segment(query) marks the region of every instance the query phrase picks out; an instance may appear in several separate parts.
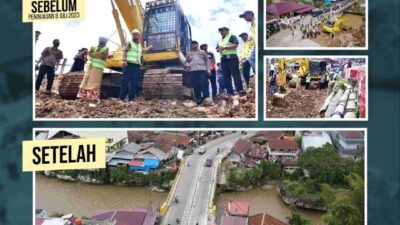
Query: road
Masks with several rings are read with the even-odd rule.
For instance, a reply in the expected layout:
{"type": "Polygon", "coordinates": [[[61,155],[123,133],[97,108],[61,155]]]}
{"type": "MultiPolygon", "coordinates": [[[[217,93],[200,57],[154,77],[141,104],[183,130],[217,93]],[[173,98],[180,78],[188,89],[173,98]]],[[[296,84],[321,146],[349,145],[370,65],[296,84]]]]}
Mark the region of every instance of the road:
{"type": "Polygon", "coordinates": [[[213,180],[212,176],[213,172],[213,168],[217,165],[215,160],[218,155],[218,148],[222,150],[229,150],[240,137],[245,138],[245,136],[238,132],[212,141],[196,149],[192,155],[188,156],[182,169],[182,174],[177,181],[176,190],[171,193],[172,197],[178,199],[178,203],[171,203],[168,211],[162,221],[162,225],[173,225],[177,224],[177,217],[180,221],[181,225],[203,225],[208,225],[212,219],[209,215],[209,204],[212,200],[210,197],[213,186],[213,180]],[[213,164],[210,168],[205,166],[206,159],[213,159],[213,164]],[[206,148],[206,153],[201,156],[198,151],[204,148],[206,148]]]}

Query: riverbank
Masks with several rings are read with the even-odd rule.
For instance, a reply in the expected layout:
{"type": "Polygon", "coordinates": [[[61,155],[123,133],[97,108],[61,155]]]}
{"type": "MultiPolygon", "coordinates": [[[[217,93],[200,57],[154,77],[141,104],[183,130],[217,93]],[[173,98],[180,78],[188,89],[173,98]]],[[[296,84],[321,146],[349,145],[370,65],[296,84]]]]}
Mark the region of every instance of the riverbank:
{"type": "MultiPolygon", "coordinates": [[[[249,190],[245,192],[226,192],[218,194],[216,199],[217,211],[217,218],[221,218],[224,212],[224,208],[223,203],[230,200],[245,200],[250,202],[250,215],[252,215],[265,212],[274,217],[283,221],[287,221],[287,217],[291,216],[291,212],[295,212],[299,214],[303,217],[309,219],[313,225],[323,225],[322,217],[327,213],[318,211],[302,209],[300,208],[294,208],[289,205],[285,204],[279,195],[276,184],[269,184],[270,188],[265,188],[259,187],[249,190]]],[[[216,222],[219,224],[220,220],[216,222]]]]}
{"type": "Polygon", "coordinates": [[[146,187],[141,187],[121,186],[104,184],[102,185],[95,185],[78,182],[69,182],[45,176],[40,174],[35,174],[35,207],[45,209],[49,215],[56,213],[64,213],[62,214],[72,213],[77,216],[92,216],[96,210],[118,210],[131,209],[137,207],[149,207],[156,211],[166,199],[169,192],[160,193],[151,191],[146,187]]]}

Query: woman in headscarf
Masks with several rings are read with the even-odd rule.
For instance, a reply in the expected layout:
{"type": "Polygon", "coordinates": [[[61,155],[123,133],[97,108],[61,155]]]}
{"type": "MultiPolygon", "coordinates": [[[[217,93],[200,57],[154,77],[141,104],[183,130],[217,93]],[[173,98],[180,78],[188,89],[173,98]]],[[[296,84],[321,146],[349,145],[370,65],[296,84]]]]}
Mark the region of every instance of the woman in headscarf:
{"type": "Polygon", "coordinates": [[[105,37],[100,37],[98,46],[92,47],[89,52],[90,60],[90,64],[88,69],[83,78],[77,97],[82,99],[91,100],[96,100],[100,99],[100,89],[103,75],[103,71],[106,65],[106,59],[108,58],[109,50],[106,45],[108,41],[105,37]]]}

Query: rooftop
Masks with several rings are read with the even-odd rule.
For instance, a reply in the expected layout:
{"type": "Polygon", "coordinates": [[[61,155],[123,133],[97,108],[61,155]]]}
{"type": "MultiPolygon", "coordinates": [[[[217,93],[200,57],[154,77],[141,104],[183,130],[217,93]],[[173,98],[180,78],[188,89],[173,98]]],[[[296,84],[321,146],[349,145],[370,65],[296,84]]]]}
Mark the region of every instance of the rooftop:
{"type": "Polygon", "coordinates": [[[363,139],[364,137],[364,132],[362,131],[338,131],[338,133],[342,136],[347,139],[363,139]]]}
{"type": "Polygon", "coordinates": [[[324,131],[320,131],[322,132],[311,132],[304,135],[303,134],[302,141],[302,148],[305,152],[309,147],[319,148],[326,144],[332,144],[331,138],[330,137],[328,133],[324,131]]]}
{"type": "Polygon", "coordinates": [[[276,15],[280,15],[285,14],[291,12],[301,12],[302,9],[308,9],[313,6],[311,6],[300,4],[294,2],[288,1],[284,1],[286,2],[279,2],[268,5],[267,6],[267,13],[276,15]]]}
{"type": "Polygon", "coordinates": [[[252,145],[250,141],[242,139],[239,139],[234,145],[234,149],[233,151],[238,154],[245,154],[250,150],[251,146],[252,145]]]}
{"type": "Polygon", "coordinates": [[[247,216],[249,215],[250,203],[249,201],[232,200],[230,201],[225,202],[225,209],[227,213],[228,214],[232,216],[247,216]]]}
{"type": "Polygon", "coordinates": [[[292,150],[299,150],[298,142],[297,141],[287,140],[272,140],[268,142],[268,145],[271,150],[281,150],[285,151],[292,150]]]}
{"type": "Polygon", "coordinates": [[[261,213],[263,214],[257,214],[249,217],[248,225],[287,225],[286,223],[279,220],[265,213],[261,213]]]}
{"type": "Polygon", "coordinates": [[[221,219],[221,221],[220,225],[247,225],[247,221],[248,219],[244,217],[232,216],[227,215],[223,215],[221,219]]]}

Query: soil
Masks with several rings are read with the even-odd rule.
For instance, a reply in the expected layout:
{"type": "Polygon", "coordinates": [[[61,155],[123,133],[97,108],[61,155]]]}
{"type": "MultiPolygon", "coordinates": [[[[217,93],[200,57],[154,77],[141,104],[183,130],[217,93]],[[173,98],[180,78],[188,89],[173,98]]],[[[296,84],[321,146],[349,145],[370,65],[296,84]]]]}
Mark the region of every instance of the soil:
{"type": "MultiPolygon", "coordinates": [[[[36,99],[35,106],[36,118],[132,118],[255,118],[255,102],[254,79],[253,77],[249,88],[247,88],[247,95],[242,97],[236,96],[232,97],[222,96],[217,97],[211,104],[204,104],[197,106],[192,100],[162,100],[156,99],[150,100],[146,100],[142,98],[138,98],[131,102],[123,102],[115,98],[104,99],[97,101],[88,101],[79,99],[73,100],[67,100],[63,99],[58,95],[56,90],[53,90],[51,95],[41,91],[36,93],[36,99]]],[[[43,82],[42,87],[45,87],[45,82],[43,82]]],[[[54,87],[58,86],[56,81],[54,87]]]]}
{"type": "Polygon", "coordinates": [[[269,118],[323,118],[319,113],[319,109],[323,104],[327,96],[327,90],[305,90],[305,86],[302,86],[297,89],[293,89],[289,88],[287,91],[287,95],[284,101],[276,105],[272,104],[272,94],[267,94],[266,117],[269,118]]]}
{"type": "MultiPolygon", "coordinates": [[[[321,45],[328,47],[364,47],[365,45],[365,31],[362,29],[353,29],[349,28],[348,30],[343,30],[341,31],[336,34],[335,38],[330,37],[329,34],[322,32],[321,35],[317,35],[317,39],[312,39],[321,45]]],[[[319,29],[322,30],[322,27],[319,29]]]]}

